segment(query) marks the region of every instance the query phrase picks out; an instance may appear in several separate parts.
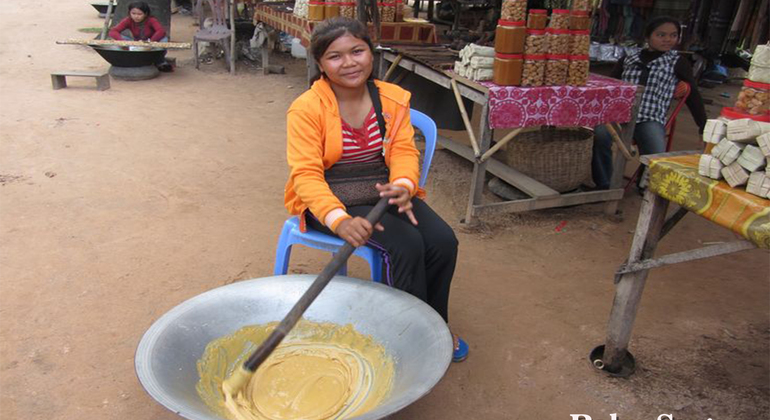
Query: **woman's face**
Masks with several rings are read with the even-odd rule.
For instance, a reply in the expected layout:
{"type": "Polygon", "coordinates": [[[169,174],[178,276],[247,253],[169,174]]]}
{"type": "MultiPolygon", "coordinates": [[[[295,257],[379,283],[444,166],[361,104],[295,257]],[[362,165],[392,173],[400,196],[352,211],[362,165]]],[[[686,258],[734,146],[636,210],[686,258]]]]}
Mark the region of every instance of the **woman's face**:
{"type": "Polygon", "coordinates": [[[130,16],[132,20],[136,23],[141,23],[146,18],[146,14],[141,10],[137,8],[134,8],[130,10],[130,16]]]}
{"type": "Polygon", "coordinates": [[[679,40],[679,34],[676,26],[672,23],[664,23],[653,30],[652,33],[648,39],[648,43],[651,49],[656,51],[667,52],[676,46],[679,40]]]}
{"type": "Polygon", "coordinates": [[[326,75],[331,82],[337,85],[348,88],[356,88],[362,86],[369,77],[372,71],[373,61],[373,55],[368,45],[365,41],[348,34],[341,36],[331,43],[319,61],[320,70],[326,75]]]}

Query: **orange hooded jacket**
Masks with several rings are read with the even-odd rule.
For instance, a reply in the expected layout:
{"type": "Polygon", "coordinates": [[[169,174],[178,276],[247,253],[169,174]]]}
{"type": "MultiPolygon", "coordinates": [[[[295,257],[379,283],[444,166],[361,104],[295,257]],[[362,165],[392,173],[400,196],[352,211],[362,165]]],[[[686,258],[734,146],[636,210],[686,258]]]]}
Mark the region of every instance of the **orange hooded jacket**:
{"type": "MultiPolygon", "coordinates": [[[[285,206],[291,215],[299,215],[308,210],[334,232],[341,221],[351,217],[345,211],[345,206],[332,192],[325,180],[324,171],[336,163],[342,157],[342,124],[337,101],[329,82],[322,78],[315,82],[312,87],[293,102],[287,113],[287,159],[290,170],[290,175],[285,187],[285,206]]],[[[398,86],[376,80],[380,95],[386,127],[386,132],[383,144],[385,162],[390,172],[390,182],[402,185],[409,189],[412,196],[424,197],[425,193],[418,185],[419,175],[419,153],[414,144],[414,132],[410,118],[409,102],[411,94],[398,86]]],[[[305,231],[304,217],[300,217],[301,227],[305,231]]]]}

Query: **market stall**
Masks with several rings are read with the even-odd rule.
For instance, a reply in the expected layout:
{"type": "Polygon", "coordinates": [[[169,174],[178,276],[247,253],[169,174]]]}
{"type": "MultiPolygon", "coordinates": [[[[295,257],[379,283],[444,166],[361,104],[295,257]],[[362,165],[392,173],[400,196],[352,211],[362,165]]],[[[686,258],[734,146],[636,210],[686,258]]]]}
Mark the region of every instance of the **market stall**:
{"type": "Polygon", "coordinates": [[[626,122],[619,136],[626,147],[630,148],[637,107],[643,89],[613,79],[591,75],[586,86],[544,86],[534,87],[500,86],[491,81],[479,82],[470,80],[446,69],[447,65],[434,51],[422,56],[420,47],[393,47],[381,55],[380,76],[385,75],[390,67],[399,67],[443,88],[456,91],[458,95],[482,106],[479,134],[469,131],[472,147],[467,146],[456,141],[439,136],[439,143],[449,150],[474,163],[465,221],[469,223],[476,217],[484,214],[504,212],[516,212],[597,202],[608,202],[607,211],[614,213],[618,202],[623,196],[622,177],[627,156],[617,153],[613,183],[610,190],[561,193],[492,157],[500,147],[492,144],[492,130],[541,126],[579,127],[626,122]],[[527,194],[529,198],[486,204],[482,204],[482,192],[487,171],[527,194]]]}

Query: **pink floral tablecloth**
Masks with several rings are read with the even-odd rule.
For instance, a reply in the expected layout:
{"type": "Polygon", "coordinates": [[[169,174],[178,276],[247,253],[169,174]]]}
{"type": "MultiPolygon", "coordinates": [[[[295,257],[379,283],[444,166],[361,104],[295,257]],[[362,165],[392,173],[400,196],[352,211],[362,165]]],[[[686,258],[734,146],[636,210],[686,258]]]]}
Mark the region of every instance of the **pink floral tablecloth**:
{"type": "Polygon", "coordinates": [[[491,129],[524,127],[541,125],[562,126],[586,126],[590,127],[610,122],[624,123],[629,121],[637,86],[614,79],[591,74],[587,85],[582,87],[564,86],[525,87],[499,86],[491,82],[478,82],[489,89],[489,121],[491,129]]]}

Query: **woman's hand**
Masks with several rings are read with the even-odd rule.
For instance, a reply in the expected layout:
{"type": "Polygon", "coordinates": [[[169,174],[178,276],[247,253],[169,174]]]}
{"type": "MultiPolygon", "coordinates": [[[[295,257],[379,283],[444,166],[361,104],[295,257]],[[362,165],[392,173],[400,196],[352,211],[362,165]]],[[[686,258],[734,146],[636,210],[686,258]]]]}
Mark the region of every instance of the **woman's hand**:
{"type": "Polygon", "coordinates": [[[380,193],[380,197],[391,197],[388,203],[394,205],[398,205],[398,213],[406,213],[406,214],[413,225],[417,225],[418,223],[412,211],[413,207],[408,189],[402,186],[390,183],[383,185],[377,183],[376,187],[380,193]]]}
{"type": "MultiPolygon", "coordinates": [[[[364,218],[361,216],[343,220],[336,229],[336,233],[339,237],[356,247],[364,246],[373,232],[373,228],[371,224],[364,218]]],[[[383,231],[384,227],[378,222],[374,227],[379,231],[383,231]]]]}

